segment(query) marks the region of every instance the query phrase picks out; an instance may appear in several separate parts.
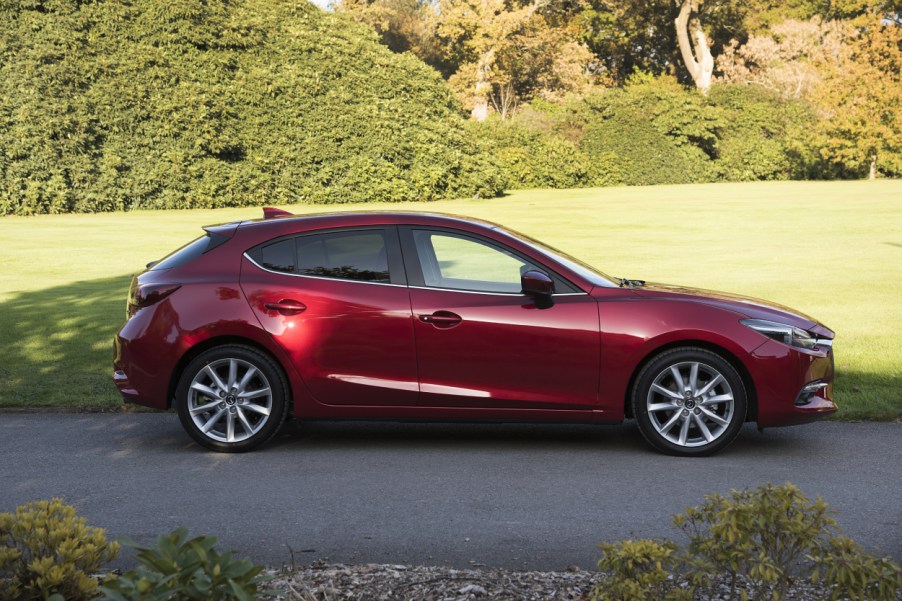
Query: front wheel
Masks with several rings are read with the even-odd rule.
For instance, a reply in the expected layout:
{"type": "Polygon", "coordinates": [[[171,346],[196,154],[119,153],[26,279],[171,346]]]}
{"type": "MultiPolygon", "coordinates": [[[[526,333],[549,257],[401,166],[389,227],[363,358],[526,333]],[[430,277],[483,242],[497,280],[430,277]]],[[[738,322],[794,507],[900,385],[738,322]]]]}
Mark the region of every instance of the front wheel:
{"type": "Polygon", "coordinates": [[[191,437],[202,446],[221,452],[242,452],[254,449],[270,440],[279,430],[287,414],[287,388],[281,370],[267,357],[249,346],[227,345],[207,350],[191,361],[182,373],[176,392],[177,411],[182,425],[191,437]]]}
{"type": "Polygon", "coordinates": [[[649,443],[657,449],[673,455],[694,456],[710,455],[728,446],[737,436],[745,420],[747,403],[745,388],[741,377],[732,365],[718,354],[701,348],[688,347],[667,351],[659,355],[644,367],[636,380],[632,395],[633,409],[640,431],[649,443]]]}

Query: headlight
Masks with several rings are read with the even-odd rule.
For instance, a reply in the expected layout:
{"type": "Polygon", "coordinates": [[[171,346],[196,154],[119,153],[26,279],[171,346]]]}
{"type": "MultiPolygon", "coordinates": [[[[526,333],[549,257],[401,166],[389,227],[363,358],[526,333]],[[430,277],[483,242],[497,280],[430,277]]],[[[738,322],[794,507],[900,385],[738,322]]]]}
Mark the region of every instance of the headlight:
{"type": "Polygon", "coordinates": [[[746,326],[759,332],[773,339],[788,345],[811,350],[817,345],[818,341],[815,336],[805,330],[785,324],[757,319],[745,319],[740,322],[746,326]]]}

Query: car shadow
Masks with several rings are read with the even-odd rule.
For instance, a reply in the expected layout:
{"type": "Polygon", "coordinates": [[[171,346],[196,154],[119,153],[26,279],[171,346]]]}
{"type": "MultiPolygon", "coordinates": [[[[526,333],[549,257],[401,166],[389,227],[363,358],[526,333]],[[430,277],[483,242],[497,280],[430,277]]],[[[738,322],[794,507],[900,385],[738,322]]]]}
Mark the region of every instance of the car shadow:
{"type": "MultiPolygon", "coordinates": [[[[173,412],[164,415],[154,412],[127,414],[75,414],[66,416],[58,427],[97,442],[79,450],[81,454],[118,459],[126,459],[161,453],[173,460],[190,456],[207,456],[210,461],[203,464],[218,465],[243,457],[251,461],[271,454],[302,457],[317,453],[368,452],[398,451],[414,455],[449,452],[481,454],[486,452],[525,453],[538,451],[550,453],[619,456],[626,458],[656,457],[679,462],[697,459],[661,455],[645,442],[634,420],[628,420],[619,425],[605,425],[544,422],[540,423],[346,421],[288,421],[269,443],[249,454],[224,454],[212,452],[191,440],[173,412]]],[[[715,456],[727,460],[752,456],[759,458],[782,458],[790,455],[831,456],[835,451],[831,433],[843,424],[825,423],[758,431],[754,424],[746,424],[733,444],[715,456]]],[[[22,416],[29,420],[40,420],[40,415],[22,416]]]]}
{"type": "MultiPolygon", "coordinates": [[[[272,452],[371,448],[419,451],[447,449],[481,451],[490,449],[531,450],[541,449],[615,453],[657,453],[646,443],[633,420],[628,420],[619,425],[554,423],[412,422],[317,421],[313,422],[291,421],[286,423],[279,435],[261,450],[272,452]]],[[[735,442],[717,455],[724,456],[753,454],[757,456],[780,455],[799,446],[796,428],[769,429],[762,433],[752,424],[746,424],[735,442]]]]}

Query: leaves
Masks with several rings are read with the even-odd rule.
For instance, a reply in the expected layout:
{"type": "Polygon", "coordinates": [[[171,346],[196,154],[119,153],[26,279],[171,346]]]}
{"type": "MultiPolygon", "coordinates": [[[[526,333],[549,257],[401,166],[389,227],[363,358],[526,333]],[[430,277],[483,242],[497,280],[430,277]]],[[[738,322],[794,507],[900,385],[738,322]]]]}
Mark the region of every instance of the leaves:
{"type": "Polygon", "coordinates": [[[835,599],[846,598],[856,600],[893,601],[902,590],[902,567],[889,560],[865,553],[856,543],[841,535],[825,502],[819,498],[812,502],[793,484],[779,486],[767,484],[752,490],[733,491],[728,495],[713,494],[706,496],[704,505],[689,508],[673,517],[673,523],[690,539],[683,551],[670,541],[631,540],[599,546],[603,555],[598,566],[603,575],[592,596],[593,601],[685,598],[694,599],[697,591],[705,598],[721,598],[723,582],[729,583],[729,599],[785,599],[792,583],[804,579],[820,585],[835,599]],[[681,574],[693,588],[677,589],[674,576],[681,574]]]}
{"type": "Polygon", "coordinates": [[[463,119],[450,91],[439,75],[410,55],[397,55],[382,47],[367,28],[303,2],[252,0],[241,2],[170,3],[164,0],[137,0],[131,3],[104,0],[89,3],[59,2],[36,10],[23,3],[0,4],[4,33],[0,51],[0,212],[32,213],[160,208],[213,207],[292,203],[395,201],[498,194],[506,182],[495,161],[465,134],[463,119]]]}
{"type": "Polygon", "coordinates": [[[902,27],[875,19],[869,22],[844,48],[844,55],[826,65],[823,83],[816,89],[817,103],[824,117],[818,128],[821,153],[824,158],[840,165],[849,172],[860,177],[869,174],[873,179],[879,172],[891,177],[902,177],[902,64],[902,27]]]}
{"type": "Polygon", "coordinates": [[[260,593],[259,586],[267,580],[260,576],[263,566],[256,566],[247,559],[235,559],[230,552],[220,553],[214,549],[216,541],[215,537],[203,536],[187,539],[187,529],[179,528],[170,534],[159,536],[154,547],[142,546],[127,539],[126,544],[137,551],[138,568],[106,582],[100,589],[106,601],[167,601],[171,600],[252,601],[260,593]]]}
{"type": "Polygon", "coordinates": [[[85,518],[76,517],[76,510],[58,498],[47,501],[38,501],[17,507],[15,514],[0,513],[0,599],[44,599],[56,596],[73,601],[86,600],[94,597],[98,583],[94,576],[102,565],[112,560],[118,555],[119,543],[107,543],[104,530],[87,526],[85,518]]]}
{"type": "Polygon", "coordinates": [[[763,485],[754,490],[733,491],[729,496],[707,495],[704,506],[687,509],[682,515],[674,517],[674,524],[690,537],[686,552],[690,580],[699,586],[707,586],[710,572],[727,574],[731,579],[734,599],[737,592],[738,575],[746,580],[753,598],[760,599],[769,591],[777,598],[783,598],[792,580],[800,575],[802,559],[831,536],[836,524],[822,499],[810,502],[797,487],[789,483],[782,486],[763,485]]]}
{"type": "Polygon", "coordinates": [[[598,545],[603,555],[598,564],[598,568],[602,575],[590,598],[594,601],[664,601],[690,600],[694,599],[694,592],[690,589],[680,589],[675,586],[671,574],[676,566],[676,545],[668,541],[661,542],[647,539],[622,541],[617,543],[598,545]]]}

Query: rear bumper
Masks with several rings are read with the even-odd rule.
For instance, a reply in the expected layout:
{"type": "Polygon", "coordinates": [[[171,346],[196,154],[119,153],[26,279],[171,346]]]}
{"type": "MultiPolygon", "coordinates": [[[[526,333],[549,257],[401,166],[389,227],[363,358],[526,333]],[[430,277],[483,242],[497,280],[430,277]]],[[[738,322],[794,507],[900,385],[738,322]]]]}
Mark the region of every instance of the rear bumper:
{"type": "Polygon", "coordinates": [[[138,402],[139,394],[129,381],[126,373],[121,369],[115,369],[114,365],[113,381],[126,404],[141,404],[138,402]]]}
{"type": "Polygon", "coordinates": [[[762,427],[786,426],[812,422],[823,418],[839,410],[833,399],[834,361],[832,349],[827,348],[816,351],[811,351],[790,347],[775,341],[768,341],[752,353],[752,375],[757,387],[758,409],[757,423],[762,427]],[[808,384],[818,389],[812,394],[799,396],[808,384]]]}
{"type": "Polygon", "coordinates": [[[164,410],[169,408],[169,388],[170,378],[177,361],[176,348],[163,349],[150,338],[141,335],[142,329],[139,324],[140,315],[129,320],[114,338],[115,353],[112,378],[125,403],[140,405],[151,408],[164,410]]]}

